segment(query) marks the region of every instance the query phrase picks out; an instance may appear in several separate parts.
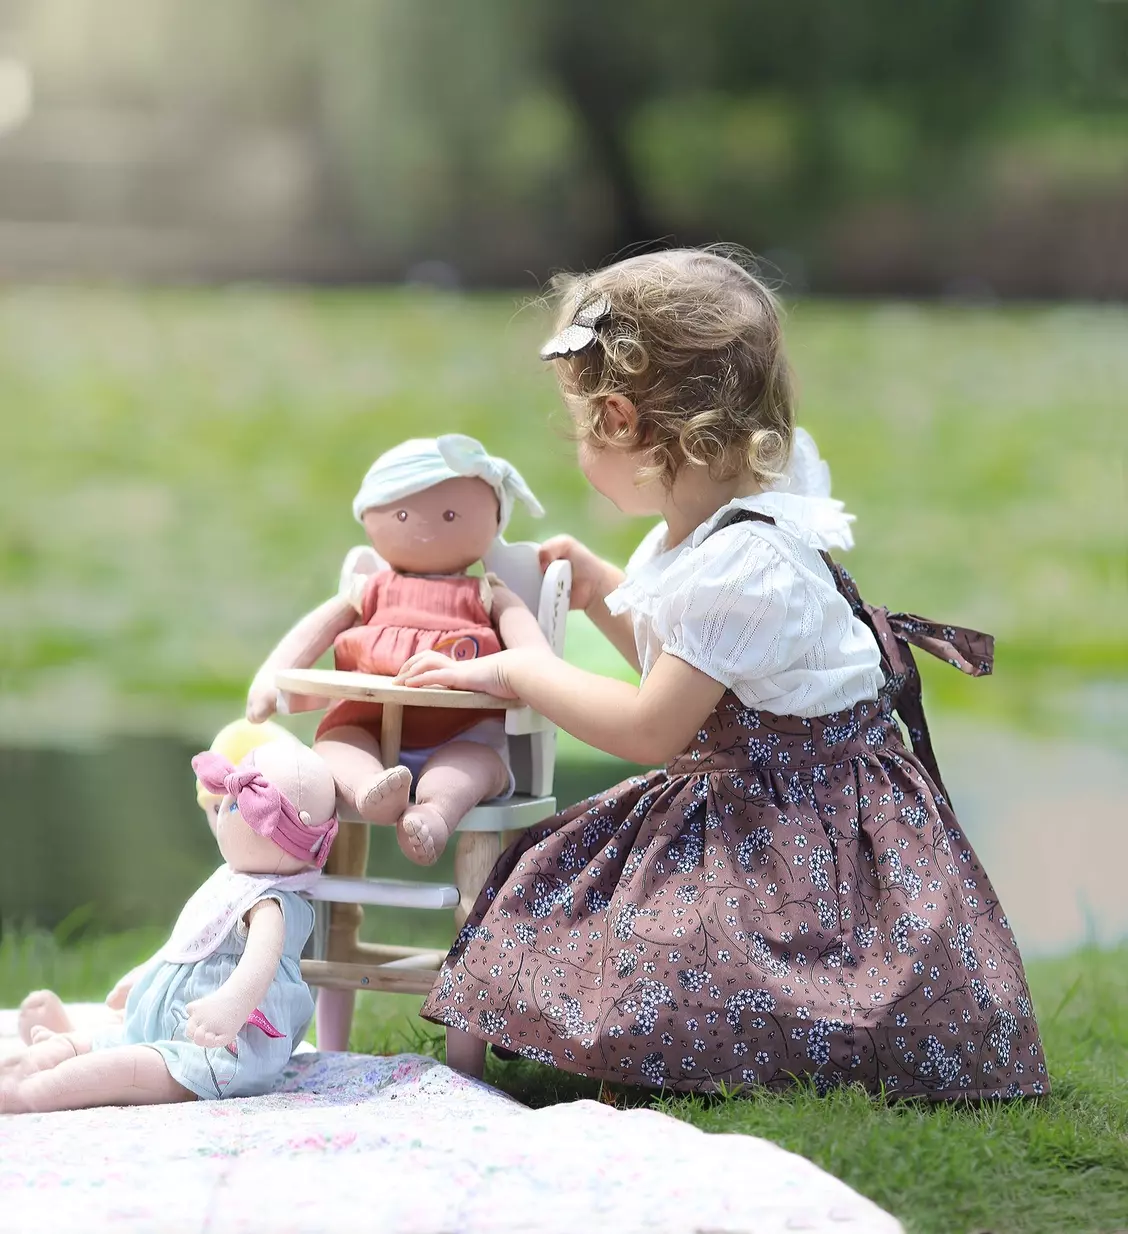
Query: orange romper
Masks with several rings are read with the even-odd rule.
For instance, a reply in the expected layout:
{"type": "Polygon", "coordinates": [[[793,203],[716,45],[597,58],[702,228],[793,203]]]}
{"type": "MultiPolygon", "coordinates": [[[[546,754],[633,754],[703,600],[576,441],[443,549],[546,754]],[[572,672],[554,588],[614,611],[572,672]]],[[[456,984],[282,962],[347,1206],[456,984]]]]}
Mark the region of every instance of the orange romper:
{"type": "MultiPolygon", "coordinates": [[[[362,622],[337,636],[334,642],[335,668],[394,677],[412,654],[434,649],[460,661],[499,652],[502,648],[482,595],[489,585],[483,579],[464,575],[422,577],[385,570],[370,576],[358,605],[362,622]]],[[[444,744],[487,719],[505,716],[503,712],[406,706],[403,713],[402,748],[406,750],[428,749],[444,744]]],[[[356,726],[380,736],[382,705],[343,699],[330,706],[317,730],[318,740],[337,727],[356,726]]]]}

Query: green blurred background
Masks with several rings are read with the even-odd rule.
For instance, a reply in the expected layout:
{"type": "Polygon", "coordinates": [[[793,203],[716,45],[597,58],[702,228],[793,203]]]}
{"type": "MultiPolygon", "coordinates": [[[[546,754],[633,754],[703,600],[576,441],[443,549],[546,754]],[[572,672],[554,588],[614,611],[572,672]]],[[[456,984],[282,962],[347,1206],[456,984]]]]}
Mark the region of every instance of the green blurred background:
{"type": "MultiPolygon", "coordinates": [[[[518,537],[568,530],[621,562],[643,532],[585,489],[559,425],[555,387],[535,355],[548,323],[538,295],[553,269],[589,266],[639,244],[738,241],[756,250],[786,298],[801,417],[832,464],[837,493],[859,517],[851,569],[874,601],[995,632],[997,676],[973,683],[942,666],[924,666],[948,783],[1026,948],[1051,950],[1128,934],[1123,888],[1128,707],[1126,417],[1128,356],[1128,3],[1000,0],[908,6],[887,0],[573,3],[233,0],[219,8],[172,0],[0,0],[0,923],[72,933],[165,927],[216,858],[194,798],[188,757],[239,711],[249,678],[281,632],[332,588],[342,556],[360,534],[348,510],[356,484],[376,453],[416,432],[469,431],[521,467],[550,512],[544,525],[516,522],[518,537]]],[[[557,793],[564,804],[614,781],[624,768],[563,740],[557,793]]],[[[570,624],[568,658],[604,672],[621,668],[580,618],[570,624]]],[[[449,921],[396,918],[396,933],[440,940],[449,921]]],[[[380,833],[372,868],[410,874],[380,833]]]]}

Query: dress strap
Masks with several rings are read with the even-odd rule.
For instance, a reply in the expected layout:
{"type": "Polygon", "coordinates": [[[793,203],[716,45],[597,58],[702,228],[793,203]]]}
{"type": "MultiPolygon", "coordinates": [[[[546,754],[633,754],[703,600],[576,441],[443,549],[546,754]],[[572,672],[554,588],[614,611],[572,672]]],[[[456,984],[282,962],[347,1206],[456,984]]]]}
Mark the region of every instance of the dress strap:
{"type": "Polygon", "coordinates": [[[725,527],[745,522],[761,522],[775,526],[774,518],[756,511],[745,509],[738,509],[731,518],[726,519],[720,526],[725,527]]]}
{"type": "MultiPolygon", "coordinates": [[[[887,608],[871,606],[862,599],[851,575],[824,551],[821,556],[830,571],[838,591],[846,599],[854,613],[875,635],[881,658],[881,667],[886,680],[884,690],[908,731],[913,750],[939,790],[947,797],[934,751],[924,710],[920,675],[911,651],[912,644],[971,676],[985,676],[992,672],[994,643],[992,636],[971,629],[938,623],[908,613],[890,613],[887,608]]],[[[755,511],[743,509],[737,511],[723,526],[746,522],[759,522],[775,525],[775,519],[755,511]]]]}
{"type": "Polygon", "coordinates": [[[831,572],[838,590],[850,604],[856,616],[870,628],[877,640],[888,692],[894,709],[906,725],[913,749],[939,789],[947,797],[932,744],[924,709],[920,675],[909,645],[914,645],[969,675],[978,677],[990,674],[993,667],[994,637],[971,629],[938,623],[908,613],[890,613],[887,608],[871,606],[863,601],[850,574],[824,551],[821,555],[831,572]]]}

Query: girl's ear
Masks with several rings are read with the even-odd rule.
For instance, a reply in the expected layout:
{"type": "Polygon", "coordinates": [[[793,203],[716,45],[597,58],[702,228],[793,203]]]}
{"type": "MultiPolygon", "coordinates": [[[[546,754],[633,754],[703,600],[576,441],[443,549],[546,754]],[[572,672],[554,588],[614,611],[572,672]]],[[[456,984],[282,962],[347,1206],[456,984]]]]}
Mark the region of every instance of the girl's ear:
{"type": "Polygon", "coordinates": [[[634,435],[638,420],[637,408],[629,398],[617,393],[613,393],[605,397],[603,404],[603,420],[608,437],[631,439],[634,435]]]}

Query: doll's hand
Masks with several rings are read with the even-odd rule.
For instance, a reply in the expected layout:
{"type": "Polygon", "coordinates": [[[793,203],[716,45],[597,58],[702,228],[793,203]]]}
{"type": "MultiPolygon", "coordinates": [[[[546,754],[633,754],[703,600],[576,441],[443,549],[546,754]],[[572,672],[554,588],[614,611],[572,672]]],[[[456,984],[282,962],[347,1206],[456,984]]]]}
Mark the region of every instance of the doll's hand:
{"type": "Polygon", "coordinates": [[[506,671],[514,653],[504,651],[472,660],[454,661],[439,652],[428,651],[416,654],[407,661],[396,678],[396,683],[413,687],[441,687],[489,694],[502,699],[512,699],[518,697],[510,687],[506,671]]]}
{"type": "Polygon", "coordinates": [[[224,1046],[233,1042],[246,1022],[247,1015],[220,991],[187,1004],[189,1017],[185,1029],[186,1038],[199,1046],[209,1048],[224,1046]]]}
{"type": "Polygon", "coordinates": [[[551,562],[558,560],[568,560],[572,567],[572,581],[569,607],[574,610],[586,610],[610,593],[621,582],[622,574],[614,566],[595,555],[591,550],[571,536],[564,535],[551,538],[541,545],[539,551],[539,564],[543,572],[551,562]]]}
{"type": "Polygon", "coordinates": [[[247,720],[253,724],[261,723],[275,713],[277,705],[277,692],[273,685],[261,685],[253,684],[249,693],[246,714],[247,720]]]}
{"type": "Polygon", "coordinates": [[[139,965],[123,976],[116,984],[106,997],[105,1003],[108,1008],[115,1011],[120,1011],[124,1009],[129,995],[145,965],[139,965]]]}

